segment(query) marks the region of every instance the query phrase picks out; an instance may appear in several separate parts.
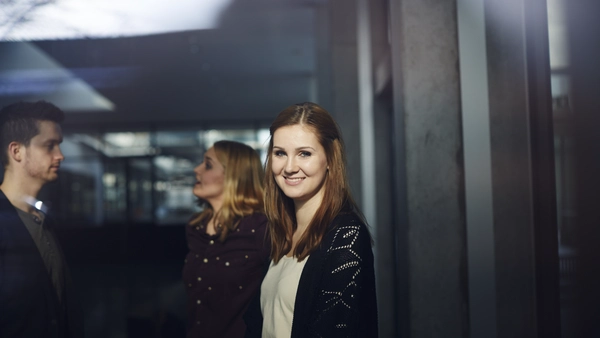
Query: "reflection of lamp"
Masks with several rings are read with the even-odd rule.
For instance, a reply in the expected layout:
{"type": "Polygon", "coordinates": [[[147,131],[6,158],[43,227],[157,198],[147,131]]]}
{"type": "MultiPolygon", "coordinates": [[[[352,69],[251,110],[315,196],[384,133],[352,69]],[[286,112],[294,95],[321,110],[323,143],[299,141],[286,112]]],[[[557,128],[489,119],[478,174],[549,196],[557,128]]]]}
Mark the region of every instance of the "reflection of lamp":
{"type": "Polygon", "coordinates": [[[102,178],[103,182],[106,187],[111,187],[115,186],[116,182],[116,175],[112,173],[104,173],[102,178]]]}
{"type": "Polygon", "coordinates": [[[23,1],[3,3],[3,9],[0,13],[0,39],[9,40],[41,40],[83,38],[116,37],[155,34],[169,32],[215,28],[221,12],[230,4],[232,0],[178,0],[176,7],[171,0],[130,0],[126,1],[116,0],[62,0],[58,2],[49,2],[41,6],[35,6],[23,1]]]}
{"type": "Polygon", "coordinates": [[[28,204],[33,207],[37,210],[43,212],[41,213],[47,214],[49,209],[49,206],[41,201],[31,196],[25,196],[24,201],[28,204]]]}
{"type": "Polygon", "coordinates": [[[29,99],[43,99],[51,102],[66,111],[112,111],[116,108],[112,102],[100,94],[84,81],[78,78],[68,70],[51,58],[38,48],[30,43],[24,42],[0,44],[0,96],[25,96],[29,99]]]}
{"type": "Polygon", "coordinates": [[[73,142],[84,144],[101,153],[109,157],[147,156],[156,155],[161,153],[161,148],[148,146],[150,145],[149,133],[107,133],[99,138],[86,134],[73,134],[68,137],[73,142]]]}
{"type": "Polygon", "coordinates": [[[148,132],[135,133],[131,132],[118,132],[114,133],[107,133],[103,136],[105,141],[114,145],[118,147],[124,148],[129,147],[148,147],[150,144],[150,136],[148,132]]]}

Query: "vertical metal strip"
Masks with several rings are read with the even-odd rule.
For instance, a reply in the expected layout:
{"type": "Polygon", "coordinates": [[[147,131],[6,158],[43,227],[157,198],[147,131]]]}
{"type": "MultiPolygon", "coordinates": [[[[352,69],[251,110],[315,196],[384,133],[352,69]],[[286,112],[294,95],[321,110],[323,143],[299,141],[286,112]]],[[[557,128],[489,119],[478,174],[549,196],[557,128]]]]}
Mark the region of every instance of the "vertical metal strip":
{"type": "Polygon", "coordinates": [[[362,210],[368,222],[372,225],[375,232],[377,231],[376,208],[375,151],[375,147],[373,105],[373,85],[370,26],[370,18],[369,4],[368,0],[357,0],[357,34],[358,64],[359,110],[359,121],[361,160],[361,164],[362,210]]]}
{"type": "Polygon", "coordinates": [[[462,113],[465,181],[467,232],[470,333],[471,338],[497,337],[496,311],[496,295],[493,206],[489,109],[484,4],[483,0],[457,0],[457,6],[462,113]]]}

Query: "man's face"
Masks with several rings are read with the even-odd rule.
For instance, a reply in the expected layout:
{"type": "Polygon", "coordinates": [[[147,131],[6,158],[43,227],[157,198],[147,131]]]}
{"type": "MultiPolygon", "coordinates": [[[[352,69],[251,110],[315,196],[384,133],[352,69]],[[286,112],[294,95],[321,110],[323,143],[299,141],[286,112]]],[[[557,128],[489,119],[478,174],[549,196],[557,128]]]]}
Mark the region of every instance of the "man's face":
{"type": "Polygon", "coordinates": [[[31,179],[43,184],[56,180],[58,176],[57,172],[61,162],[65,159],[59,146],[62,141],[62,134],[60,126],[56,123],[51,121],[40,121],[38,125],[40,131],[36,136],[31,139],[29,146],[24,147],[24,159],[23,166],[26,173],[31,179]]]}

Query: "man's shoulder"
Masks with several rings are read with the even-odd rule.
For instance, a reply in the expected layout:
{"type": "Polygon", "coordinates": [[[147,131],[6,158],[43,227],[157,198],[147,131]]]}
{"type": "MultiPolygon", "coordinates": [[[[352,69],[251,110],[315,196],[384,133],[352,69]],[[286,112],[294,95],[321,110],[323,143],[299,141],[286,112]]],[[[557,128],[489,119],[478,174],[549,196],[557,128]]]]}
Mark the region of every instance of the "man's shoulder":
{"type": "Polygon", "coordinates": [[[17,209],[13,206],[5,195],[4,195],[0,189],[0,246],[11,245],[11,243],[18,238],[22,238],[21,237],[22,230],[26,230],[24,225],[22,221],[17,212],[17,209]]]}
{"type": "Polygon", "coordinates": [[[15,207],[12,205],[8,199],[0,189],[0,221],[0,225],[9,221],[10,220],[17,219],[18,217],[17,211],[15,207]]]}
{"type": "Polygon", "coordinates": [[[16,208],[12,205],[10,201],[3,191],[0,188],[0,212],[12,212],[16,215],[16,208]]]}

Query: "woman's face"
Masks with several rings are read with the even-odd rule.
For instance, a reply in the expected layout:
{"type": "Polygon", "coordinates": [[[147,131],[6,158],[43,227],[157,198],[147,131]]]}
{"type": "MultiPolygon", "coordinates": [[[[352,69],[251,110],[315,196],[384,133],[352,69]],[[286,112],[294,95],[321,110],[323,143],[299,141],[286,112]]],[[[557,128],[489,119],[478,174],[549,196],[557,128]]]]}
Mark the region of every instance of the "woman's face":
{"type": "Polygon", "coordinates": [[[326,152],[311,129],[301,125],[293,125],[279,128],[273,133],[273,148],[271,156],[272,170],[275,180],[285,195],[297,202],[305,202],[312,200],[318,203],[322,200],[323,186],[328,170],[326,152]]]}
{"type": "Polygon", "coordinates": [[[203,162],[194,169],[196,176],[196,182],[193,188],[193,194],[197,197],[201,198],[209,202],[215,208],[215,202],[221,202],[222,200],[224,189],[224,167],[217,159],[214,147],[210,147],[205,153],[203,162]]]}

